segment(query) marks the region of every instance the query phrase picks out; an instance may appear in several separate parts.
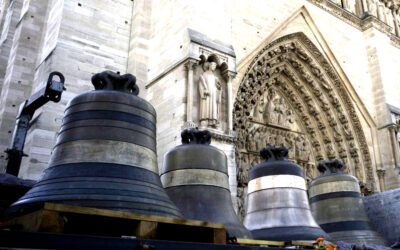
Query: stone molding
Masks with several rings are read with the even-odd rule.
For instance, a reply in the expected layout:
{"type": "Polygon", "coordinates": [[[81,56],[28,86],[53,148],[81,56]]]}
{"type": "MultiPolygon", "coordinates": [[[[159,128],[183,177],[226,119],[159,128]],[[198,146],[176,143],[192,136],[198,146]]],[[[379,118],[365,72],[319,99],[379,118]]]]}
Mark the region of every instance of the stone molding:
{"type": "Polygon", "coordinates": [[[229,134],[223,134],[218,131],[215,131],[208,129],[211,133],[212,134],[212,138],[218,141],[221,141],[225,143],[232,144],[236,142],[237,138],[235,135],[236,134],[232,131],[231,130],[229,134]]]}
{"type": "MultiPolygon", "coordinates": [[[[374,28],[380,31],[388,36],[395,47],[400,48],[400,37],[396,36],[393,32],[393,28],[376,17],[367,12],[364,13],[363,16],[359,17],[355,14],[345,9],[331,1],[327,0],[306,0],[331,14],[354,27],[362,31],[368,30],[370,28],[374,28]]],[[[394,4],[395,8],[399,8],[399,4],[394,4]]]]}

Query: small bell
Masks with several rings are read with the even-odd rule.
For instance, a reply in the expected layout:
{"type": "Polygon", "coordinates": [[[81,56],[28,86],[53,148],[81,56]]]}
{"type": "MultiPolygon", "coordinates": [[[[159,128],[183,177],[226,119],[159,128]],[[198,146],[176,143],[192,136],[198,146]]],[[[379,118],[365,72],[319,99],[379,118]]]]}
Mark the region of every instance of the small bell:
{"type": "Polygon", "coordinates": [[[260,154],[264,161],[252,168],[249,172],[249,177],[247,203],[247,209],[244,224],[251,232],[255,239],[283,241],[292,240],[298,240],[313,241],[320,237],[327,238],[325,233],[318,225],[315,221],[311,213],[308,201],[306,185],[303,171],[301,167],[287,160],[288,149],[284,147],[269,146],[261,150],[260,154]]]}
{"type": "Polygon", "coordinates": [[[342,241],[357,244],[365,244],[388,245],[378,233],[371,229],[369,221],[363,203],[359,185],[357,178],[348,174],[343,173],[344,165],[340,160],[335,160],[331,161],[323,161],[318,164],[318,169],[322,174],[310,183],[309,195],[312,213],[319,224],[329,235],[333,242],[342,241]]]}
{"type": "Polygon", "coordinates": [[[182,144],[168,151],[164,156],[161,180],[165,188],[171,199],[182,212],[184,218],[221,223],[225,224],[230,235],[242,238],[251,238],[249,231],[241,224],[233,208],[228,178],[227,158],[224,152],[210,145],[211,141],[211,133],[208,131],[200,131],[196,129],[191,129],[182,131],[182,144]]]}

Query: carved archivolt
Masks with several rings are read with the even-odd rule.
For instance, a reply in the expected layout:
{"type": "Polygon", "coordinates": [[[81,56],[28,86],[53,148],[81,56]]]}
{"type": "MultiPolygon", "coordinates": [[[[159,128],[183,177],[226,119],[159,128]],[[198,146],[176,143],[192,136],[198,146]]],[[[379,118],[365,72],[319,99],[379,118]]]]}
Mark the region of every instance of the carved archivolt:
{"type": "Polygon", "coordinates": [[[365,136],[359,119],[353,104],[343,82],[339,77],[336,71],[315,46],[303,33],[295,33],[276,40],[265,47],[258,53],[249,66],[240,84],[234,106],[234,129],[237,133],[238,139],[236,143],[236,158],[238,169],[238,194],[244,196],[247,183],[247,171],[251,165],[258,163],[257,150],[271,143],[285,145],[297,149],[292,153],[293,160],[299,163],[304,168],[307,178],[315,177],[315,166],[318,161],[337,158],[342,159],[348,167],[347,171],[358,177],[365,193],[373,192],[375,184],[371,159],[365,136]],[[299,130],[290,129],[291,123],[295,123],[299,130]],[[276,93],[277,97],[271,98],[271,93],[276,93]]]}

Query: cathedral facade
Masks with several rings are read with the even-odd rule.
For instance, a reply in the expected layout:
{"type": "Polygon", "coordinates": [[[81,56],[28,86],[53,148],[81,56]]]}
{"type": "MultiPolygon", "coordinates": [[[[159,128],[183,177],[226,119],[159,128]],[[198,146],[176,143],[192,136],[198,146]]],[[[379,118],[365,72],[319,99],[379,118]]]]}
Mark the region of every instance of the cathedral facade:
{"type": "Polygon", "coordinates": [[[0,75],[0,169],[5,169],[6,153],[19,105],[44,85],[49,72],[61,71],[66,77],[66,89],[59,104],[50,103],[36,112],[31,124],[24,151],[28,156],[24,157],[20,173],[21,178],[37,179],[47,166],[60,126],[65,105],[75,95],[91,89],[90,78],[95,73],[106,70],[135,74],[140,90],[140,96],[151,102],[157,112],[157,140],[158,164],[161,169],[163,156],[170,148],[180,144],[180,134],[183,129],[195,127],[209,130],[213,135],[212,144],[224,151],[228,158],[230,188],[234,201],[242,214],[247,186],[247,171],[260,161],[259,150],[269,144],[289,147],[289,159],[303,167],[307,181],[318,176],[316,166],[319,161],[339,158],[347,165],[346,172],[358,177],[362,191],[366,195],[400,187],[400,25],[400,3],[396,0],[253,0],[249,1],[141,0],[94,0],[90,1],[68,0],[1,0],[0,75]]]}

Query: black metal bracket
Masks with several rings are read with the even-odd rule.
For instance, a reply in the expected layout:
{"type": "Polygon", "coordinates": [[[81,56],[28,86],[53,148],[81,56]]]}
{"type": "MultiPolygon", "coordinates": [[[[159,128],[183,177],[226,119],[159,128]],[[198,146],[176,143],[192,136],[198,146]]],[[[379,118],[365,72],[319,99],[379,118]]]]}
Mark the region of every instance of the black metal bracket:
{"type": "Polygon", "coordinates": [[[8,155],[7,160],[6,173],[18,176],[19,171],[23,155],[24,156],[28,156],[23,151],[24,146],[27,133],[29,129],[29,124],[36,110],[43,106],[45,104],[50,101],[56,102],[56,103],[60,101],[63,90],[65,90],[64,83],[66,78],[61,73],[57,72],[50,73],[45,87],[44,87],[34,94],[21,104],[18,113],[16,117],[16,121],[10,144],[9,148],[5,151],[8,155]],[[58,75],[59,81],[53,78],[58,75]]]}

